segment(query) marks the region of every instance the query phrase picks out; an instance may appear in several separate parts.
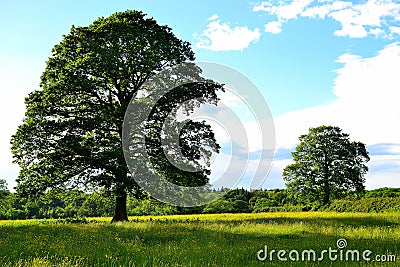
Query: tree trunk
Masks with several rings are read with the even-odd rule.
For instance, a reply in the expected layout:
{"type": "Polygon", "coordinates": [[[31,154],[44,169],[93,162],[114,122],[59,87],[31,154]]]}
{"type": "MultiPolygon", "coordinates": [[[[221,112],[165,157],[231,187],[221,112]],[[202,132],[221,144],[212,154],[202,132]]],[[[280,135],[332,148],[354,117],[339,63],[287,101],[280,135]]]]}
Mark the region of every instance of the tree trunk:
{"type": "Polygon", "coordinates": [[[325,205],[329,204],[330,200],[330,191],[331,189],[329,185],[329,176],[330,178],[329,171],[330,173],[329,166],[329,162],[331,162],[327,160],[327,156],[325,154],[324,158],[325,156],[324,172],[325,170],[324,177],[324,186],[323,205],[325,205]]]}
{"type": "Polygon", "coordinates": [[[127,210],[127,204],[126,206],[127,199],[127,195],[124,189],[121,193],[120,191],[116,197],[116,203],[115,208],[114,215],[111,222],[115,222],[128,221],[127,210]]]}
{"type": "Polygon", "coordinates": [[[329,176],[328,171],[326,171],[324,181],[323,198],[323,205],[325,205],[329,204],[330,200],[330,191],[331,189],[329,185],[329,176]]]}
{"type": "Polygon", "coordinates": [[[327,180],[325,180],[324,190],[323,203],[325,205],[329,204],[330,200],[330,194],[329,181],[327,180]]]}

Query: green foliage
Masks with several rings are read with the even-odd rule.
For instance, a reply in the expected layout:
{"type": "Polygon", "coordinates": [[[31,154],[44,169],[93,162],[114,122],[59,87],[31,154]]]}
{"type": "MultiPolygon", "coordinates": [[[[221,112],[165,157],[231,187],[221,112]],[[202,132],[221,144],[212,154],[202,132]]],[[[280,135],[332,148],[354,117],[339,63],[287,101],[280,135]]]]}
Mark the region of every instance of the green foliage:
{"type": "Polygon", "coordinates": [[[389,188],[385,187],[383,188],[382,188],[371,190],[367,192],[366,192],[364,197],[368,198],[371,197],[375,198],[386,197],[400,197],[400,188],[389,188]]]}
{"type": "Polygon", "coordinates": [[[233,212],[238,213],[247,213],[251,211],[250,207],[248,202],[243,200],[236,200],[232,202],[233,210],[233,212]]]}
{"type": "Polygon", "coordinates": [[[0,219],[3,219],[7,217],[6,215],[12,207],[12,197],[7,187],[7,185],[6,180],[2,179],[0,179],[0,219]]]}
{"type": "Polygon", "coordinates": [[[278,202],[274,200],[267,198],[257,198],[255,202],[253,208],[253,212],[263,212],[268,211],[270,207],[276,207],[278,206],[278,202]]]}
{"type": "Polygon", "coordinates": [[[6,180],[4,179],[0,179],[0,194],[4,193],[5,192],[9,192],[6,180]]]}
{"type": "Polygon", "coordinates": [[[347,190],[353,190],[359,193],[364,192],[364,184],[365,180],[364,176],[369,169],[365,164],[370,160],[364,144],[360,142],[350,141],[348,134],[342,132],[339,127],[327,126],[322,126],[314,128],[310,128],[308,133],[299,137],[300,143],[292,154],[294,162],[286,167],[283,172],[283,178],[286,182],[287,188],[295,198],[299,198],[302,203],[308,205],[327,205],[331,200],[343,198],[347,194],[347,190]]]}
{"type": "Polygon", "coordinates": [[[335,200],[330,204],[322,209],[326,211],[347,212],[400,212],[400,196],[396,197],[369,197],[358,200],[335,200]]]}
{"type": "Polygon", "coordinates": [[[304,209],[306,208],[302,206],[301,206],[261,206],[256,209],[253,210],[254,213],[269,212],[296,212],[309,211],[304,209]]]}
{"type": "Polygon", "coordinates": [[[85,217],[106,217],[111,215],[113,211],[114,207],[114,201],[113,199],[102,192],[97,192],[87,195],[87,196],[79,209],[77,213],[78,216],[85,217]]]}
{"type": "Polygon", "coordinates": [[[287,205],[293,205],[288,198],[287,191],[283,189],[261,190],[248,191],[242,188],[240,189],[234,189],[229,191],[220,199],[206,205],[203,209],[202,213],[237,213],[258,212],[267,211],[271,207],[275,207],[287,205]]]}
{"type": "Polygon", "coordinates": [[[176,207],[170,206],[153,199],[145,199],[141,201],[140,201],[136,207],[131,210],[128,210],[128,214],[132,216],[145,215],[151,215],[155,216],[160,215],[166,215],[177,214],[177,210],[176,207]]]}
{"type": "Polygon", "coordinates": [[[114,205],[112,200],[99,193],[88,194],[78,190],[68,190],[54,189],[48,191],[36,199],[24,198],[14,193],[10,194],[4,199],[0,199],[0,203],[5,204],[0,206],[0,219],[16,219],[39,218],[72,218],[80,216],[111,216],[114,205]],[[93,208],[89,210],[88,206],[93,208]],[[108,208],[107,212],[103,211],[108,208]],[[93,200],[99,200],[96,202],[93,200]]]}
{"type": "Polygon", "coordinates": [[[249,202],[250,198],[252,197],[252,193],[242,188],[240,189],[234,189],[227,192],[223,197],[224,199],[232,201],[240,200],[245,202],[249,202]]]}
{"type": "Polygon", "coordinates": [[[234,211],[234,207],[233,202],[223,199],[218,199],[208,204],[203,208],[203,212],[206,213],[233,213],[234,211]]]}

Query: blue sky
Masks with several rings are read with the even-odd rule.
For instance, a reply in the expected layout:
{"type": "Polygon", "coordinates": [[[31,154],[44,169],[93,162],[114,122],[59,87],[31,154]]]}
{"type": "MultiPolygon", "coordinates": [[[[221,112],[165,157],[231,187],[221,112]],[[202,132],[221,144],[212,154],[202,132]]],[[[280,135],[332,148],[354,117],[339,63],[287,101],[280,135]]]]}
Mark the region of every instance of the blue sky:
{"type": "Polygon", "coordinates": [[[52,47],[61,40],[63,34],[68,33],[71,25],[86,26],[98,17],[129,9],[142,10],[161,24],[170,26],[178,37],[191,43],[195,51],[197,60],[217,62],[234,68],[249,78],[263,94],[269,105],[275,121],[277,158],[263,187],[269,188],[282,187],[281,170],[290,160],[290,152],[296,144],[298,136],[306,132],[309,127],[325,124],[338,125],[354,139],[367,144],[371,155],[370,171],[367,177],[367,189],[388,186],[400,187],[400,110],[399,105],[400,61],[400,4],[398,0],[339,1],[323,0],[248,1],[177,1],[148,0],[144,1],[108,1],[104,0],[68,1],[12,1],[0,0],[0,87],[3,93],[0,101],[2,128],[0,135],[0,177],[5,178],[11,186],[15,186],[14,180],[18,172],[18,167],[12,164],[9,149],[9,138],[23,118],[24,108],[23,100],[27,93],[38,88],[39,78],[52,47]]]}

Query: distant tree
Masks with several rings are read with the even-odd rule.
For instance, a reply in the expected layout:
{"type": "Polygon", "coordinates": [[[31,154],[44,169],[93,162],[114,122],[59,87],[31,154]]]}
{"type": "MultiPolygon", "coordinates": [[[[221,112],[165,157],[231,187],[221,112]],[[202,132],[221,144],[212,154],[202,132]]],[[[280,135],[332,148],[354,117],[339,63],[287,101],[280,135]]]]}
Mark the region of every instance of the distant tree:
{"type": "Polygon", "coordinates": [[[7,213],[8,211],[11,207],[10,194],[11,194],[9,190],[8,189],[6,180],[2,179],[0,179],[0,219],[6,219],[7,217],[7,213]]]}
{"type": "Polygon", "coordinates": [[[391,188],[383,187],[385,188],[380,188],[372,190],[366,192],[364,196],[365,198],[376,197],[399,197],[400,195],[400,188],[391,188]]]}
{"type": "Polygon", "coordinates": [[[303,200],[323,205],[327,204],[333,199],[341,198],[343,192],[347,190],[354,190],[357,192],[363,192],[365,179],[364,176],[368,170],[366,163],[370,160],[364,144],[359,142],[350,141],[348,134],[342,132],[339,127],[327,126],[321,126],[314,128],[310,128],[308,133],[299,137],[300,143],[292,153],[293,159],[293,163],[287,166],[283,172],[283,178],[286,182],[289,191],[295,194],[303,200]]]}
{"type": "MultiPolygon", "coordinates": [[[[161,70],[188,61],[194,60],[194,54],[188,42],[183,42],[174,35],[169,27],[158,25],[155,20],[138,11],[117,12],[106,18],[100,17],[87,27],[72,27],[70,33],[64,36],[62,41],[53,48],[51,57],[47,60],[45,70],[41,77],[40,90],[33,91],[26,99],[26,111],[24,120],[11,140],[14,160],[20,167],[17,190],[20,195],[35,196],[51,188],[63,187],[74,188],[78,187],[105,188],[115,196],[115,209],[112,221],[128,221],[126,209],[127,193],[139,194],[140,190],[126,164],[122,147],[123,123],[125,112],[133,97],[138,98],[146,96],[146,90],[142,91],[142,85],[161,70]]],[[[160,125],[158,119],[163,119],[170,106],[162,104],[172,103],[184,92],[195,92],[197,97],[202,97],[213,102],[217,101],[216,91],[222,89],[222,85],[206,83],[187,86],[164,97],[151,115],[152,125],[160,125]]],[[[210,128],[202,122],[193,122],[187,124],[182,133],[182,147],[186,150],[200,147],[206,139],[215,140],[210,128]]],[[[160,152],[160,142],[155,142],[154,146],[147,142],[149,154],[160,167],[173,168],[165,161],[165,155],[160,152]]],[[[207,177],[204,169],[204,173],[178,173],[177,177],[186,179],[183,184],[190,184],[193,178],[207,184],[207,177]]],[[[190,74],[197,79],[202,71],[198,68],[194,68],[190,74]]],[[[196,159],[200,157],[198,153],[182,153],[190,159],[196,159]]],[[[149,141],[159,141],[159,135],[151,135],[149,141]]]]}
{"type": "Polygon", "coordinates": [[[113,204],[109,197],[107,197],[104,193],[100,192],[93,192],[95,193],[88,194],[87,197],[80,207],[78,211],[77,215],[85,217],[95,217],[108,216],[112,215],[113,204]]]}
{"type": "Polygon", "coordinates": [[[0,191],[8,191],[8,187],[7,182],[5,179],[0,179],[0,191]]]}
{"type": "Polygon", "coordinates": [[[250,202],[249,201],[252,195],[252,193],[248,191],[243,188],[237,188],[227,192],[223,197],[224,199],[229,200],[232,202],[236,201],[237,200],[241,200],[246,202],[250,202]]]}
{"type": "Polygon", "coordinates": [[[251,211],[251,207],[250,207],[249,203],[243,200],[236,200],[232,202],[233,210],[234,213],[247,213],[251,211]]]}
{"type": "Polygon", "coordinates": [[[203,211],[203,213],[231,213],[235,212],[235,208],[233,202],[226,200],[223,198],[219,199],[218,199],[204,206],[203,211]]]}
{"type": "Polygon", "coordinates": [[[287,190],[285,189],[272,189],[274,190],[270,190],[270,198],[271,198],[277,202],[280,206],[286,205],[288,200],[287,197],[287,190]]]}
{"type": "Polygon", "coordinates": [[[270,207],[275,207],[279,206],[278,202],[277,201],[266,198],[257,198],[254,203],[253,206],[253,212],[261,212],[268,211],[270,207]]]}

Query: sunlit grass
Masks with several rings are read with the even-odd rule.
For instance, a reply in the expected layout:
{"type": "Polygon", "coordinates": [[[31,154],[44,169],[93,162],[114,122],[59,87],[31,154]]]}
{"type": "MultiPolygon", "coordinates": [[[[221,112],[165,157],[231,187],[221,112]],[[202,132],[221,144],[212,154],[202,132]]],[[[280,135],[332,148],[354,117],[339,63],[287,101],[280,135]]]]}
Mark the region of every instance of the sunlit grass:
{"type": "MultiPolygon", "coordinates": [[[[317,266],[315,262],[261,262],[257,260],[256,253],[265,246],[276,249],[298,250],[309,249],[321,250],[336,246],[336,241],[340,238],[345,238],[350,248],[359,250],[370,249],[376,254],[393,254],[400,255],[400,214],[396,213],[383,214],[308,212],[298,213],[221,214],[130,217],[131,222],[110,224],[111,218],[87,218],[87,223],[71,223],[55,220],[32,220],[0,221],[0,266],[264,266],[317,266]]],[[[363,266],[358,263],[323,261],[323,266],[363,266]]],[[[398,263],[386,263],[384,266],[398,266],[398,263]]],[[[383,266],[377,263],[369,263],[368,266],[383,266]]]]}

